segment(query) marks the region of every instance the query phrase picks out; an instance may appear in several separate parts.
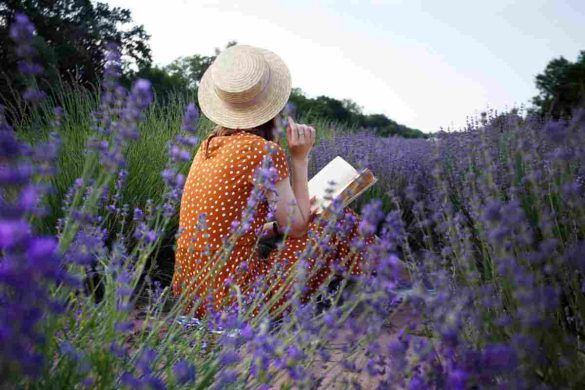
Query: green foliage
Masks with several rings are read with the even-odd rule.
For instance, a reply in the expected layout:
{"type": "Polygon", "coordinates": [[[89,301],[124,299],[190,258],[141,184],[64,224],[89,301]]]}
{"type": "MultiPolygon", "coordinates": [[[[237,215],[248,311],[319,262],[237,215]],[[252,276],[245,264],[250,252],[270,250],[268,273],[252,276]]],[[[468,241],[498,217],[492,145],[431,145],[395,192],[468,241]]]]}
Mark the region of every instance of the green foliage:
{"type": "MultiPolygon", "coordinates": [[[[148,64],[137,71],[128,71],[124,77],[124,84],[128,87],[131,81],[140,78],[148,79],[152,82],[152,86],[159,102],[165,102],[171,95],[184,94],[196,96],[197,89],[202,76],[222,50],[216,47],[214,56],[208,56],[197,54],[185,57],[180,57],[169,64],[161,67],[148,64]]],[[[238,44],[234,41],[229,41],[225,48],[238,44]]]]}
{"type": "Polygon", "coordinates": [[[364,115],[362,121],[362,127],[369,129],[373,129],[377,136],[391,136],[396,135],[407,138],[425,138],[428,136],[420,130],[407,127],[396,122],[382,114],[372,114],[368,115],[364,115]]]}
{"type": "MultiPolygon", "coordinates": [[[[196,54],[186,57],[181,57],[175,60],[164,68],[170,75],[176,76],[186,81],[189,88],[195,89],[197,88],[202,77],[205,72],[213,62],[217,56],[221,53],[221,49],[217,48],[215,50],[215,55],[211,56],[207,56],[196,54]]],[[[238,43],[235,41],[231,41],[227,43],[226,48],[232,47],[238,43]]]]}
{"type": "Polygon", "coordinates": [[[422,131],[399,124],[383,114],[363,114],[362,109],[358,104],[349,99],[338,100],[327,96],[319,96],[316,98],[310,98],[306,97],[300,88],[294,88],[291,94],[290,100],[296,107],[299,113],[305,117],[310,122],[317,119],[325,119],[334,120],[352,128],[359,129],[365,129],[373,132],[377,135],[386,137],[395,135],[407,138],[426,138],[426,136],[422,131]]]}
{"type": "Polygon", "coordinates": [[[197,88],[202,77],[205,72],[213,62],[216,56],[207,56],[196,54],[188,57],[181,57],[175,60],[170,64],[165,67],[165,69],[169,74],[178,76],[186,82],[187,87],[193,88],[197,88]]]}
{"type": "Polygon", "coordinates": [[[189,80],[185,78],[183,74],[179,73],[169,73],[165,68],[156,66],[148,66],[140,69],[136,72],[124,76],[123,84],[129,88],[131,81],[139,78],[151,80],[153,90],[157,96],[157,100],[160,102],[164,102],[173,96],[179,94],[195,95],[195,89],[190,87],[189,80]]]}
{"type": "Polygon", "coordinates": [[[347,109],[343,102],[326,96],[319,96],[313,99],[307,98],[299,88],[295,88],[291,94],[290,100],[295,106],[298,112],[305,115],[309,121],[318,118],[322,118],[335,119],[341,122],[350,123],[354,122],[358,114],[347,109]]]}
{"type": "Polygon", "coordinates": [[[556,58],[550,61],[542,74],[536,76],[536,86],[539,91],[539,95],[532,99],[540,114],[549,115],[557,119],[570,117],[574,109],[582,103],[585,96],[585,51],[581,51],[576,61],[573,63],[562,57],[556,58]]]}
{"type": "Polygon", "coordinates": [[[111,7],[104,3],[85,0],[7,0],[0,3],[0,81],[0,100],[14,112],[17,105],[22,104],[13,97],[23,84],[17,70],[13,44],[8,34],[8,27],[17,12],[26,13],[37,29],[35,46],[39,53],[39,61],[45,68],[45,73],[39,82],[45,91],[50,92],[61,78],[88,86],[94,85],[100,80],[104,63],[104,48],[107,43],[114,42],[120,45],[125,57],[125,66],[128,70],[133,64],[139,67],[146,67],[151,61],[151,53],[148,44],[149,36],[141,25],[133,25],[130,10],[117,7],[111,7]]]}

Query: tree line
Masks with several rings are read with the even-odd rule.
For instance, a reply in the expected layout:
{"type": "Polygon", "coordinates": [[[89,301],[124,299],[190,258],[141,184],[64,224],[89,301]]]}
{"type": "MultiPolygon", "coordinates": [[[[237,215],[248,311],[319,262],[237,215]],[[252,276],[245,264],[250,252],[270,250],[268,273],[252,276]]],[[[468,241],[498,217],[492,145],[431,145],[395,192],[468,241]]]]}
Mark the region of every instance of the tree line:
{"type": "MultiPolygon", "coordinates": [[[[18,66],[8,28],[17,12],[25,13],[37,28],[35,43],[39,56],[38,61],[46,67],[40,80],[44,89],[50,93],[52,86],[65,82],[71,82],[90,87],[97,85],[102,76],[105,44],[115,41],[120,47],[124,56],[124,79],[126,83],[137,77],[147,78],[151,81],[158,100],[162,102],[176,94],[195,94],[202,75],[221,51],[216,49],[214,55],[196,54],[179,58],[165,66],[153,66],[148,34],[143,26],[134,24],[130,10],[90,0],[0,0],[0,103],[11,108],[20,104],[16,97],[22,88],[22,81],[18,72],[18,66]]],[[[426,137],[425,133],[398,123],[383,114],[365,114],[357,103],[349,99],[340,100],[323,95],[313,98],[307,97],[300,88],[293,88],[290,100],[296,107],[297,112],[308,120],[323,119],[344,123],[355,129],[366,129],[381,136],[426,137]]],[[[582,51],[574,63],[562,57],[550,61],[543,73],[536,76],[535,82],[539,93],[532,101],[534,111],[557,118],[567,118],[576,107],[582,104],[585,88],[585,51],[582,51]]],[[[237,44],[232,40],[226,47],[237,44]]]]}

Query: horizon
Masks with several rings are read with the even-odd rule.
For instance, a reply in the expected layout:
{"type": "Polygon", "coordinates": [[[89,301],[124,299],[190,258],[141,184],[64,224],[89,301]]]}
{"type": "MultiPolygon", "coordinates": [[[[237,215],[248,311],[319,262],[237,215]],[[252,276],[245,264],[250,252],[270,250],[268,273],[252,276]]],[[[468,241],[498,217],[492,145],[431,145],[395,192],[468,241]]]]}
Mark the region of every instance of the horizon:
{"type": "Polygon", "coordinates": [[[354,1],[333,2],[285,1],[276,4],[264,1],[228,2],[206,0],[195,3],[178,0],[168,0],[162,9],[157,3],[134,0],[107,0],[108,4],[130,9],[134,22],[143,25],[151,36],[150,43],[154,65],[165,66],[177,58],[195,54],[212,55],[216,47],[222,49],[231,40],[272,50],[282,57],[291,70],[293,86],[301,89],[308,97],[327,96],[338,99],[351,99],[361,106],[366,114],[382,113],[398,123],[430,133],[443,129],[457,129],[465,125],[468,118],[490,109],[502,111],[529,105],[531,98],[537,95],[534,78],[543,71],[549,61],[562,56],[573,62],[585,47],[577,38],[585,36],[585,1],[496,1],[489,4],[471,4],[392,1],[377,1],[359,5],[354,1]]]}

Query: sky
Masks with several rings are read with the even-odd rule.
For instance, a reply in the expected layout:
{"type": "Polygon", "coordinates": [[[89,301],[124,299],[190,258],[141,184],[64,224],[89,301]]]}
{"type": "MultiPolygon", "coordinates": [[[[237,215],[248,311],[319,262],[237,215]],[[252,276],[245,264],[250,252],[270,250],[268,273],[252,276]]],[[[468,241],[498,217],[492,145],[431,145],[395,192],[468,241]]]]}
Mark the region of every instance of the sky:
{"type": "Polygon", "coordinates": [[[328,1],[306,0],[265,1],[205,0],[106,0],[109,4],[130,9],[135,22],[144,25],[151,38],[150,43],[155,64],[166,65],[178,57],[195,54],[212,55],[216,47],[223,48],[230,40],[271,50],[281,56],[290,68],[293,87],[300,87],[309,98],[324,95],[339,99],[351,99],[360,105],[365,113],[383,113],[397,122],[429,132],[445,129],[456,129],[466,124],[466,119],[490,108],[500,111],[528,104],[537,91],[534,85],[534,77],[542,72],[551,59],[562,56],[574,62],[580,50],[585,50],[585,0],[508,0],[472,1],[430,0],[328,1]]]}

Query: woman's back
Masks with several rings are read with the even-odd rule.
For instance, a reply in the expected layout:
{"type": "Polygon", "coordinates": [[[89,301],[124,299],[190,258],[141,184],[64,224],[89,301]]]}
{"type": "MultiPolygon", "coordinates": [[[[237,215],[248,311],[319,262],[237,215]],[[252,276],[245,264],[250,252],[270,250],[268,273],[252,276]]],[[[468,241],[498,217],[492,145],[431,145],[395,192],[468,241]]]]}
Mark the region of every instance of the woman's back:
{"type": "Polygon", "coordinates": [[[194,158],[186,183],[181,203],[179,227],[180,233],[177,243],[176,271],[173,280],[173,287],[176,293],[182,291],[182,285],[192,281],[199,287],[205,287],[196,295],[200,295],[210,287],[217,287],[243,261],[254,257],[254,247],[259,231],[266,221],[268,206],[265,201],[255,206],[254,218],[250,221],[241,221],[248,204],[248,200],[254,187],[253,180],[256,169],[260,167],[265,157],[269,154],[279,176],[277,181],[288,177],[288,172],[285,152],[276,144],[246,131],[239,131],[227,136],[216,136],[203,143],[194,158]],[[218,271],[219,278],[215,276],[212,283],[206,276],[220,259],[215,258],[219,250],[223,249],[222,241],[229,237],[233,221],[250,224],[249,229],[238,240],[228,260],[218,271]]]}

